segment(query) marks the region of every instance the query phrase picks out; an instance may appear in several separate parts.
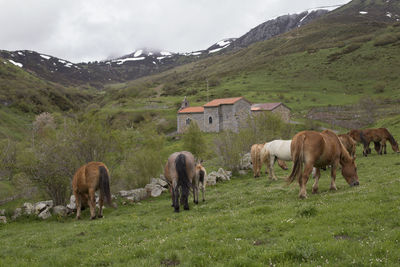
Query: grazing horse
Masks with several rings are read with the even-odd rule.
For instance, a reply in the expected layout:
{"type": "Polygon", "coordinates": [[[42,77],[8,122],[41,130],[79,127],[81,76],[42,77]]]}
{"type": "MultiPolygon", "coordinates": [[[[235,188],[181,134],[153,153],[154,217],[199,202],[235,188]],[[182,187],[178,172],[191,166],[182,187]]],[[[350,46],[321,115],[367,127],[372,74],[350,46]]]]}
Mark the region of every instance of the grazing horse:
{"type": "Polygon", "coordinates": [[[351,156],[354,158],[356,157],[356,145],[357,143],[350,135],[346,134],[340,134],[338,136],[340,140],[351,156]]]}
{"type": "Polygon", "coordinates": [[[193,191],[194,201],[195,204],[198,204],[198,189],[200,181],[202,184],[203,198],[203,202],[204,200],[205,179],[206,175],[205,169],[200,165],[198,163],[196,167],[194,156],[190,152],[185,151],[177,152],[170,155],[165,166],[164,171],[164,175],[168,181],[172,186],[172,204],[175,212],[179,212],[179,206],[180,204],[184,206],[184,210],[189,210],[188,198],[190,193],[190,187],[193,191]]]}
{"type": "Polygon", "coordinates": [[[86,204],[84,203],[87,202],[90,208],[91,219],[96,219],[95,208],[96,210],[95,192],[100,188],[99,205],[99,210],[98,217],[100,218],[104,217],[102,212],[104,199],[105,197],[107,204],[111,206],[112,204],[109,181],[109,172],[107,168],[104,163],[100,162],[89,162],[89,163],[80,167],[76,172],[73,178],[72,183],[73,193],[75,197],[76,204],[77,210],[77,219],[80,219],[81,213],[82,204],[86,204]]]}
{"type": "MultiPolygon", "coordinates": [[[[265,144],[253,144],[251,148],[251,157],[253,169],[254,176],[255,178],[260,176],[260,172],[264,161],[262,159],[268,156],[263,154],[267,153],[266,152],[266,150],[262,151],[262,147],[263,148],[265,144]]],[[[283,170],[287,170],[288,168],[286,164],[283,160],[278,159],[278,164],[283,170]]],[[[267,175],[267,170],[265,172],[267,175]]]]}
{"type": "Polygon", "coordinates": [[[350,186],[359,185],[358,177],[354,158],[352,158],[335,133],[329,130],[326,130],[321,133],[313,131],[303,131],[298,133],[293,137],[291,145],[291,153],[294,163],[292,172],[287,180],[290,185],[296,178],[299,182],[300,189],[299,198],[307,198],[306,185],[314,166],[316,170],[315,182],[313,186],[313,193],[317,193],[318,189],[318,181],[320,177],[320,168],[331,165],[331,190],[337,190],[335,183],[336,175],[336,169],[340,163],[342,170],[342,175],[350,186]]]}
{"type": "MultiPolygon", "coordinates": [[[[290,149],[292,140],[275,140],[265,144],[261,151],[261,161],[265,163],[268,169],[270,176],[273,180],[277,180],[277,178],[274,171],[273,166],[276,160],[286,161],[290,161],[292,160],[291,155],[291,151],[290,149]]],[[[282,169],[286,169],[285,168],[280,165],[282,169]]],[[[287,170],[287,165],[286,168],[287,170]]]]}
{"type": "Polygon", "coordinates": [[[400,153],[399,147],[397,142],[386,128],[374,128],[370,129],[366,129],[361,131],[360,134],[360,139],[364,146],[363,155],[367,157],[370,142],[374,142],[375,149],[379,155],[382,155],[382,151],[385,155],[387,153],[386,148],[386,140],[387,142],[388,140],[391,145],[394,152],[400,153]]]}

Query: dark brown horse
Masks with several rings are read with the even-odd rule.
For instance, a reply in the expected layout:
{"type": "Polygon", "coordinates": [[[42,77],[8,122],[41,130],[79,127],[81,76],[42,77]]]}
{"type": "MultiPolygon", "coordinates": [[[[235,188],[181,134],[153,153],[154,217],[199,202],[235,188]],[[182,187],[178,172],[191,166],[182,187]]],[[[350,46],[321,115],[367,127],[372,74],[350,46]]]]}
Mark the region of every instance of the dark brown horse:
{"type": "Polygon", "coordinates": [[[360,136],[361,142],[363,143],[364,147],[363,155],[367,157],[369,145],[372,142],[374,142],[375,149],[379,155],[386,154],[387,154],[386,147],[386,142],[388,141],[391,145],[394,152],[400,153],[399,149],[398,144],[389,131],[385,128],[375,128],[377,129],[371,128],[373,129],[366,129],[361,131],[360,136]]]}
{"type": "Polygon", "coordinates": [[[313,193],[318,192],[318,181],[320,177],[320,169],[331,164],[331,190],[337,190],[335,183],[336,175],[336,169],[340,164],[342,168],[342,175],[350,186],[359,185],[358,177],[354,160],[340,141],[336,134],[330,130],[326,130],[321,133],[313,131],[303,131],[298,133],[293,137],[291,145],[291,153],[294,164],[293,167],[292,172],[288,178],[288,183],[298,180],[300,187],[299,198],[307,198],[306,185],[314,166],[316,170],[315,182],[313,186],[313,193]]]}
{"type": "Polygon", "coordinates": [[[90,208],[91,219],[96,219],[95,208],[96,210],[95,192],[100,188],[99,205],[99,210],[98,217],[102,219],[103,215],[102,210],[105,197],[107,204],[111,206],[112,204],[109,182],[109,172],[107,168],[104,163],[100,162],[89,162],[89,163],[80,167],[75,174],[73,178],[72,183],[73,193],[75,197],[77,212],[77,219],[80,219],[81,213],[82,204],[85,204],[87,202],[90,208]]]}
{"type": "Polygon", "coordinates": [[[357,143],[350,135],[346,134],[340,134],[338,136],[340,140],[347,150],[352,157],[354,158],[356,157],[355,152],[356,154],[356,145],[357,143]]]}
{"type": "Polygon", "coordinates": [[[184,151],[176,152],[170,155],[165,166],[164,171],[164,175],[168,181],[172,186],[172,204],[175,212],[179,212],[179,204],[183,205],[185,210],[189,210],[188,198],[190,193],[190,188],[193,188],[194,203],[198,205],[198,192],[199,182],[203,182],[203,201],[204,199],[205,171],[204,168],[196,168],[196,165],[194,157],[190,152],[184,151]]]}

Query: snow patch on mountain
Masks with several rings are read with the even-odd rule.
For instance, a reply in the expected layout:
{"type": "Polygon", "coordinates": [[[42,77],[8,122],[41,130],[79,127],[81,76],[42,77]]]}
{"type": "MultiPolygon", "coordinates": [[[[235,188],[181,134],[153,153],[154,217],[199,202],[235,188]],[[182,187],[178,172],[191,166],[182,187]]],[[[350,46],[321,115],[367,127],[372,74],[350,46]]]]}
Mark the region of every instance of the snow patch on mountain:
{"type": "Polygon", "coordinates": [[[44,59],[48,60],[52,57],[49,56],[40,54],[40,57],[44,58],[44,59]]]}
{"type": "Polygon", "coordinates": [[[22,68],[23,66],[23,64],[21,63],[16,62],[12,60],[9,60],[10,63],[14,64],[14,65],[22,68]]]}

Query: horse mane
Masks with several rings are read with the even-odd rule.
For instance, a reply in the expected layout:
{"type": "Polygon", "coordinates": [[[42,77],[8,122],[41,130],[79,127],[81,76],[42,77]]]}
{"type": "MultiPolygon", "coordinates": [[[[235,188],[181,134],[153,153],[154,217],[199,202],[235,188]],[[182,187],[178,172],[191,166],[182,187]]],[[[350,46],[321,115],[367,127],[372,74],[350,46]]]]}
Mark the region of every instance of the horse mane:
{"type": "Polygon", "coordinates": [[[186,168],[186,159],[185,155],[181,153],[177,156],[175,160],[175,164],[176,170],[178,174],[178,186],[181,186],[182,190],[182,197],[186,200],[188,200],[190,187],[192,186],[190,181],[189,180],[186,168]]]}

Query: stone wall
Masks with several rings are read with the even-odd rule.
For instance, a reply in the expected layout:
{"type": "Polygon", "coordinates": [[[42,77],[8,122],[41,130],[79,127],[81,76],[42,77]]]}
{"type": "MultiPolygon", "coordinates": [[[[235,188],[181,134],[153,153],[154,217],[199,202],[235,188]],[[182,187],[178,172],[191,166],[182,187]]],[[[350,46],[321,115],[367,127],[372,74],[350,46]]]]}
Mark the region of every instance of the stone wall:
{"type": "Polygon", "coordinates": [[[281,117],[284,122],[288,123],[290,120],[290,109],[289,109],[283,105],[280,105],[280,106],[276,108],[272,111],[273,113],[280,114],[281,117]]]}
{"type": "Polygon", "coordinates": [[[220,118],[221,112],[220,107],[204,107],[204,118],[203,116],[204,122],[204,126],[205,132],[218,132],[222,129],[220,129],[221,121],[221,116],[220,118]],[[209,118],[211,117],[212,119],[212,123],[209,123],[209,118]]]}
{"type": "Polygon", "coordinates": [[[201,131],[205,131],[204,122],[204,113],[179,113],[181,114],[177,114],[177,129],[178,133],[183,133],[185,130],[189,125],[186,123],[187,119],[189,119],[193,121],[196,121],[201,131]]]}
{"type": "Polygon", "coordinates": [[[243,99],[238,100],[233,106],[233,110],[232,114],[234,114],[234,125],[233,130],[237,132],[238,131],[240,126],[244,124],[244,122],[248,119],[250,114],[251,114],[251,104],[245,100],[243,99]]]}

